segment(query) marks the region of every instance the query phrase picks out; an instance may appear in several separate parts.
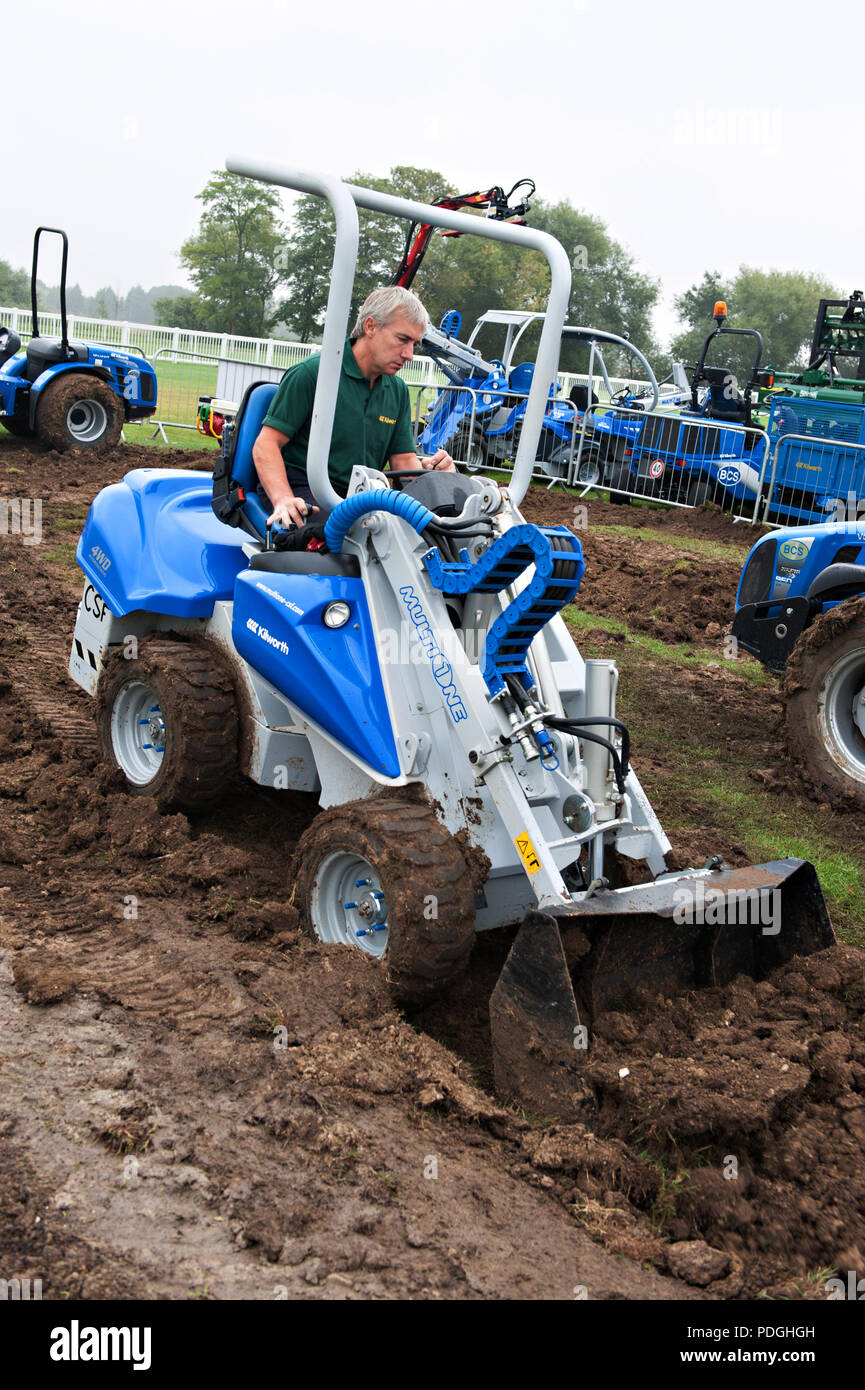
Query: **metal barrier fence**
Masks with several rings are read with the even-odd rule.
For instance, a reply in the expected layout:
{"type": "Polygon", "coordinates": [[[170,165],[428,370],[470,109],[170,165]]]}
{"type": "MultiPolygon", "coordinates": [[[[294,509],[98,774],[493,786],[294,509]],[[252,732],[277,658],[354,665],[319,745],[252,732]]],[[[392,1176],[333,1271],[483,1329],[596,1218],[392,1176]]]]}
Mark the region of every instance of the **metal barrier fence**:
{"type": "MultiPolygon", "coordinates": [[[[449,383],[439,389],[432,400],[424,399],[425,393],[418,391],[413,414],[418,452],[431,453],[440,446],[446,448],[456,462],[471,472],[486,470],[510,472],[521,434],[522,421],[513,418],[517,408],[528,400],[528,394],[504,389],[488,390],[449,383]]],[[[580,414],[569,401],[556,397],[551,402],[551,413],[545,416],[533,476],[553,482],[566,480],[579,436],[580,414]]]]}
{"type": "Polygon", "coordinates": [[[179,350],[174,348],[164,348],[156,351],[151,360],[157,374],[157,411],[138,425],[125,425],[124,436],[129,440],[131,431],[150,431],[150,438],[160,436],[163,442],[169,442],[165,433],[166,427],[197,430],[198,405],[200,396],[214,397],[217,393],[217,377],[220,366],[226,359],[215,356],[208,358],[197,352],[179,350]]]}
{"type": "Polygon", "coordinates": [[[608,490],[613,500],[638,497],[677,506],[695,506],[711,501],[747,521],[758,519],[769,457],[770,442],[766,432],[758,428],[684,417],[674,413],[650,412],[593,405],[584,413],[567,485],[582,486],[584,494],[593,488],[608,490]]]}
{"type": "Polygon", "coordinates": [[[788,433],[779,436],[775,444],[766,488],[762,519],[771,524],[791,525],[820,522],[858,520],[865,511],[865,445],[828,438],[788,433]]]}

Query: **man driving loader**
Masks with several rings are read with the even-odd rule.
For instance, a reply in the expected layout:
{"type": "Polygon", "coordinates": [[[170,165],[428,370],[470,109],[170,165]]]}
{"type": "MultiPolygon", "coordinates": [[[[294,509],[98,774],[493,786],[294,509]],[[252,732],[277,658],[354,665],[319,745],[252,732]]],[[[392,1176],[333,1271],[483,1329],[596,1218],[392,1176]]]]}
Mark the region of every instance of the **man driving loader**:
{"type": "MultiPolygon", "coordinates": [[[[363,304],[344,353],[329,458],[329,476],[336,490],[344,495],[354,463],[381,470],[388,461],[394,469],[418,471],[425,469],[456,471],[452,457],[441,447],[433,457],[420,462],[414,448],[409,391],[397,374],[412,358],[429,320],[420,300],[407,289],[391,286],[374,290],[363,304]]],[[[261,491],[272,509],[268,524],[303,526],[315,506],[307,474],[307,449],[320,356],[319,352],[287,370],[274,396],[252,451],[261,491]]]]}

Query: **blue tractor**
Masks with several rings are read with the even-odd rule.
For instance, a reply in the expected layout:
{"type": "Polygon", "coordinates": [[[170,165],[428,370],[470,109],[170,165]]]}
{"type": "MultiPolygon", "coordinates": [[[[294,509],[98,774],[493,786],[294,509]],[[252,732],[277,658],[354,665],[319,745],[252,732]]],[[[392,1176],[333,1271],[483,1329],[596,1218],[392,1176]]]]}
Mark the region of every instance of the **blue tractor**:
{"type": "Polygon", "coordinates": [[[68,242],[66,232],[58,228],[40,227],[35,232],[31,275],[32,337],[23,351],[19,336],[11,328],[0,326],[0,422],[16,437],[37,438],[59,451],[74,447],[91,449],[113,445],[119,440],[124,422],[152,416],[156,408],[157,386],[155,370],[140,351],[69,340],[67,328],[66,285],[68,242]],[[56,233],[63,240],[60,295],[61,338],[45,337],[39,335],[37,296],[37,269],[40,237],[43,232],[56,233]]]}
{"type": "MultiPolygon", "coordinates": [[[[508,465],[519,447],[534,370],[533,361],[517,361],[517,349],[529,329],[543,325],[544,314],[510,310],[489,310],[480,316],[465,344],[458,340],[461,316],[453,310],[446,315],[440,330],[428,329],[422,345],[452,384],[440,392],[428,414],[417,444],[427,453],[444,446],[471,472],[508,465]],[[484,360],[476,345],[479,335],[490,327],[505,331],[501,359],[484,360]]],[[[549,385],[535,462],[538,470],[551,479],[574,480],[587,486],[610,481],[602,477],[601,460],[606,451],[604,416],[592,416],[592,430],[582,439],[579,428],[589,404],[597,405],[597,398],[589,386],[577,382],[565,400],[558,380],[549,385]]],[[[611,396],[613,392],[602,353],[602,343],[632,355],[648,376],[649,409],[658,405],[658,387],[651,367],[641,352],[625,338],[596,329],[565,325],[562,336],[590,347],[588,379],[592,381],[596,364],[611,396]]]]}
{"type": "Polygon", "coordinates": [[[690,404],[679,413],[641,417],[629,411],[611,411],[594,425],[609,430],[608,467],[619,469],[619,486],[654,499],[698,505],[706,500],[785,525],[834,521],[851,493],[857,498],[865,494],[865,379],[840,377],[836,362],[854,355],[857,370],[865,372],[865,304],[857,292],[847,301],[821,301],[810,367],[797,375],[761,368],[762,336],[755,331],[730,328],[724,302],[715,305],[715,328],[706,338],[692,378],[690,404]],[[743,391],[729,367],[707,363],[711,345],[726,347],[733,335],[753,339],[755,350],[743,391]],[[844,309],[844,315],[831,315],[833,305],[844,309]]]}
{"type": "Polygon", "coordinates": [[[647,413],[644,419],[634,412],[644,408],[639,402],[619,401],[623,409],[610,412],[594,421],[595,432],[605,431],[608,438],[605,463],[621,489],[660,500],[697,505],[708,500],[728,502],[757,498],[765,455],[765,443],[753,416],[758,391],[771,386],[775,375],[760,368],[764,340],[757,331],[731,328],[727,322],[726,305],[720,301],[714,307],[715,326],[704,342],[683,403],[682,380],[678,396],[670,396],[665,404],[682,406],[674,413],[647,413]],[[720,335],[752,339],[756,350],[742,391],[729,367],[706,361],[720,335]]]}
{"type": "Polygon", "coordinates": [[[785,529],[763,536],[751,550],[740,578],[732,631],[740,646],[763,661],[769,669],[783,676],[787,743],[794,763],[809,791],[823,801],[865,809],[865,516],[853,516],[848,521],[785,529]]]}

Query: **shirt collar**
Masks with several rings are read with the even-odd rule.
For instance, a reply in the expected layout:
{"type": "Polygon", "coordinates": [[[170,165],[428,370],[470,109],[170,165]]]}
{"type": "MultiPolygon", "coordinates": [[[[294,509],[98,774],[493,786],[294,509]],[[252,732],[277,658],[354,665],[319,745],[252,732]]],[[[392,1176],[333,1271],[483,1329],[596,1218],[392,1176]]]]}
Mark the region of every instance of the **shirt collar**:
{"type": "Polygon", "coordinates": [[[351,340],[347,339],[345,345],[342,362],[342,369],[346,374],[365,381],[368,383],[369,380],[361,370],[357,363],[352,350],[351,340]]]}

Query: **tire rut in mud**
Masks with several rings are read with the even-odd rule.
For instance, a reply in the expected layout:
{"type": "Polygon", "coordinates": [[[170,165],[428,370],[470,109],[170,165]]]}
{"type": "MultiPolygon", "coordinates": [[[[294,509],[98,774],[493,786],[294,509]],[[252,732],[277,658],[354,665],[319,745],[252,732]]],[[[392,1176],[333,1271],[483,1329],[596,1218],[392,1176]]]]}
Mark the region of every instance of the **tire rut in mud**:
{"type": "Polygon", "coordinates": [[[94,703],[73,685],[70,678],[65,687],[55,680],[46,682],[46,672],[63,671],[68,663],[69,640],[61,636],[44,632],[33,638],[28,638],[26,649],[15,660],[11,682],[38,721],[48,726],[61,741],[74,747],[84,756],[96,756],[97,734],[94,703]]]}

